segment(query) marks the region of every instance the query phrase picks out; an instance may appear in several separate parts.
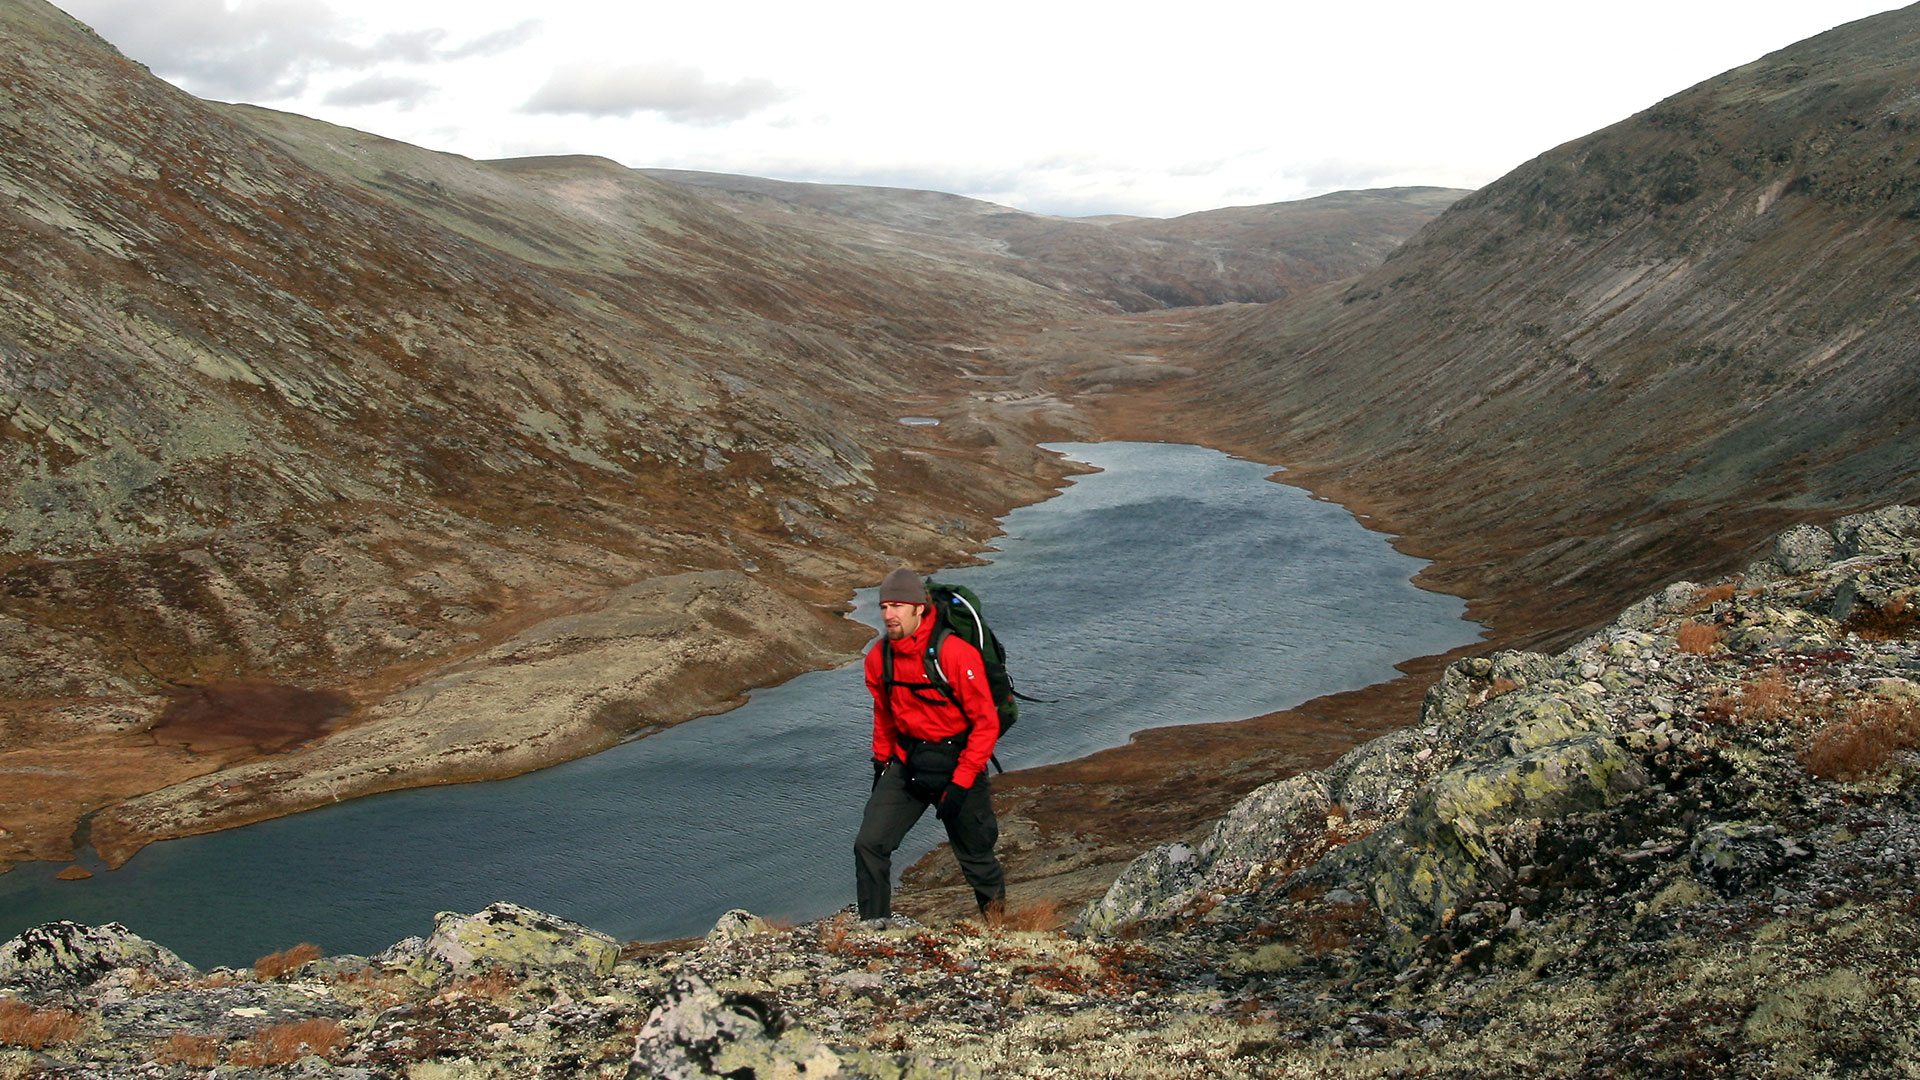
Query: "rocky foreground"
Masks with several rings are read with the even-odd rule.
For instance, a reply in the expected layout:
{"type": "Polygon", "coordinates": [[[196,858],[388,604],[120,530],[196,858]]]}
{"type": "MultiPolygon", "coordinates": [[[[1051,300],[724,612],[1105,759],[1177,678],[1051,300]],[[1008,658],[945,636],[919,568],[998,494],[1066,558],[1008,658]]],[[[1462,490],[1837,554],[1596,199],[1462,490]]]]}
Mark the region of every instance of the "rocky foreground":
{"type": "Polygon", "coordinates": [[[1329,769],[1272,783],[1247,797],[1198,848],[1172,844],[1144,854],[1064,931],[1045,909],[1016,910],[1008,925],[863,926],[844,914],[791,928],[730,912],[704,941],[625,946],[589,929],[507,904],[438,919],[432,933],[371,957],[323,957],[311,946],[264,959],[252,969],[199,971],[121,927],[47,924],[0,946],[0,1076],[1175,1076],[1908,1076],[1920,1052],[1920,756],[1920,510],[1901,507],[1789,532],[1746,574],[1711,585],[1674,584],[1559,656],[1509,652],[1454,663],[1429,693],[1417,723],[1357,748],[1329,769]]]}

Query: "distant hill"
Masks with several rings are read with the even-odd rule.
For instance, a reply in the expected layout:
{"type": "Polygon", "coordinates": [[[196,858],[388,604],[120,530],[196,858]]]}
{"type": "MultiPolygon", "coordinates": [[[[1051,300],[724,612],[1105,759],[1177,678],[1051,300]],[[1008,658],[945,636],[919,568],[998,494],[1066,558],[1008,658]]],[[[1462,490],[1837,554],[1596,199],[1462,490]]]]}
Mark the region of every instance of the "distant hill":
{"type": "Polygon", "coordinates": [[[1119,216],[1065,218],[1029,213],[955,195],[909,189],[799,183],[711,173],[648,168],[646,175],[713,193],[731,205],[800,217],[859,223],[953,242],[965,251],[1000,258],[1007,269],[1053,287],[1106,300],[1124,311],[1282,299],[1308,287],[1349,277],[1375,267],[1384,256],[1467,191],[1439,188],[1404,188],[1340,192],[1305,200],[1212,210],[1165,220],[1119,216]]]}
{"type": "Polygon", "coordinates": [[[1441,579],[1474,594],[1504,593],[1506,613],[1533,626],[1575,626],[1604,613],[1604,597],[1634,594],[1680,573],[1733,567],[1751,545],[1786,524],[1920,497],[1920,94],[1920,6],[1844,25],[1684,91],[1625,121],[1547,152],[1447,210],[1371,273],[1340,289],[1228,318],[1201,353],[1215,365],[1193,384],[1189,412],[1231,443],[1301,464],[1300,477],[1358,497],[1414,533],[1412,544],[1463,569],[1441,579]]]}

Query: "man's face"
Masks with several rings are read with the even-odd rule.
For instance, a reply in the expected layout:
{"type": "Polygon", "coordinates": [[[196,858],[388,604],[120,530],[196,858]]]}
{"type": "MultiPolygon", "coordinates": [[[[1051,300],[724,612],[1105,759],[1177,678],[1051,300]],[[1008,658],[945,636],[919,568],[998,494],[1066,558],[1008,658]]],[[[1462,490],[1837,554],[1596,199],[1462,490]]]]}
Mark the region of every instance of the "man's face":
{"type": "Polygon", "coordinates": [[[912,635],[918,628],[922,620],[922,605],[910,603],[890,602],[883,602],[880,607],[887,638],[891,640],[899,640],[912,635]]]}

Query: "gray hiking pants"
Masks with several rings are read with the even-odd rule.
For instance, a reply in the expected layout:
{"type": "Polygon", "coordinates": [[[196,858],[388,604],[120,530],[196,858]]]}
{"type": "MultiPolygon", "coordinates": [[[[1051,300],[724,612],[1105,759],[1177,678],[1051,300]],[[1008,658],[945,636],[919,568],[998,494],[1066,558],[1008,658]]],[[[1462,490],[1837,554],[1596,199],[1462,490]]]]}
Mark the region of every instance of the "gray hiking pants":
{"type": "MultiPolygon", "coordinates": [[[[854,845],[858,908],[861,919],[884,918],[891,915],[891,855],[929,806],[905,787],[905,768],[895,761],[882,773],[866,805],[863,820],[854,845]]],[[[976,901],[981,907],[1004,896],[1004,875],[993,850],[998,838],[998,824],[992,809],[989,780],[983,772],[973,783],[956,819],[945,824],[950,845],[965,879],[974,889],[976,901]]]]}

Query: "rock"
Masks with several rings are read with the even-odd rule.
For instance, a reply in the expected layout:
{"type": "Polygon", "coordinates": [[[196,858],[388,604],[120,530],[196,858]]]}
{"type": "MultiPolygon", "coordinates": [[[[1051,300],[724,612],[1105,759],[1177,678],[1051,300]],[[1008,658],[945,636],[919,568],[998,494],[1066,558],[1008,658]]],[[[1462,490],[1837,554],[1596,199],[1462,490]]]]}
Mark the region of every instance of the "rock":
{"type": "Polygon", "coordinates": [[[1691,841],[1689,853],[1696,876],[1723,896],[1732,897],[1748,890],[1773,877],[1792,859],[1807,854],[1798,843],[1781,839],[1777,827],[1751,822],[1722,822],[1708,825],[1697,832],[1691,841]]]}
{"type": "Polygon", "coordinates": [[[1492,658],[1491,678],[1496,682],[1503,680],[1509,681],[1520,687],[1532,686],[1554,678],[1558,671],[1558,666],[1553,658],[1539,653],[1515,650],[1507,650],[1495,654],[1492,658]]]}
{"type": "Polygon", "coordinates": [[[495,966],[517,971],[559,971],[605,977],[618,961],[620,946],[614,938],[576,923],[512,903],[498,902],[473,915],[444,912],[436,915],[434,931],[422,946],[421,958],[426,964],[446,967],[456,974],[495,966]]]}
{"type": "Polygon", "coordinates": [[[1333,803],[1331,787],[1324,773],[1313,772],[1273,782],[1251,792],[1216,824],[1210,836],[1197,850],[1181,845],[1162,845],[1134,859],[1100,899],[1087,907],[1073,925],[1076,932],[1096,935],[1110,933],[1130,923],[1170,918],[1204,894],[1239,892],[1277,863],[1285,872],[1295,868],[1287,864],[1327,833],[1327,815],[1333,803]]]}
{"type": "Polygon", "coordinates": [[[83,989],[119,968],[140,968],[163,978],[185,978],[196,974],[196,970],[171,951],[137,936],[121,923],[93,927],[65,920],[32,927],[0,946],[0,984],[38,995],[83,989]]]}
{"type": "Polygon", "coordinates": [[[1201,868],[1195,850],[1187,844],[1163,844],[1150,849],[1134,859],[1120,874],[1102,897],[1085,908],[1073,925],[1074,932],[1091,935],[1110,934],[1127,925],[1175,908],[1193,893],[1201,868]]]}
{"type": "Polygon", "coordinates": [[[1638,760],[1607,734],[1593,734],[1494,761],[1474,760],[1439,775],[1417,795],[1404,818],[1337,853],[1337,873],[1369,882],[1376,908],[1403,933],[1395,944],[1403,952],[1493,880],[1512,875],[1488,839],[1507,828],[1609,806],[1647,784],[1648,776],[1638,760]]]}
{"type": "Polygon", "coordinates": [[[743,909],[735,908],[723,914],[705,937],[707,944],[722,944],[756,934],[768,932],[771,928],[764,920],[743,909]]]}
{"type": "Polygon", "coordinates": [[[1591,693],[1582,691],[1560,695],[1517,692],[1489,702],[1481,712],[1479,725],[1474,733],[1475,746],[1494,748],[1503,753],[1520,754],[1590,732],[1605,725],[1606,715],[1594,702],[1591,693]]]}
{"type": "Polygon", "coordinates": [[[1453,753],[1439,750],[1440,739],[1429,728],[1406,728],[1368,741],[1348,752],[1325,772],[1332,789],[1332,801],[1342,806],[1353,817],[1394,818],[1404,811],[1418,785],[1452,761],[1453,753]]]}
{"type": "Polygon", "coordinates": [[[703,1077],[829,1076],[840,1072],[840,1057],[803,1032],[789,1030],[778,1009],[769,1000],[753,994],[731,993],[722,995],[697,976],[676,976],[661,1004],[651,1012],[637,1038],[628,1073],[629,1080],[691,1080],[703,1077]]]}
{"type": "Polygon", "coordinates": [[[1833,523],[1838,558],[1845,559],[1867,554],[1901,553],[1920,543],[1920,508],[1904,505],[1895,505],[1871,512],[1844,517],[1833,523]]]}
{"type": "Polygon", "coordinates": [[[1833,535],[1826,530],[1809,524],[1799,524],[1785,531],[1774,541],[1771,560],[1781,573],[1788,575],[1798,575],[1823,567],[1832,561],[1837,545],[1833,535]]]}

